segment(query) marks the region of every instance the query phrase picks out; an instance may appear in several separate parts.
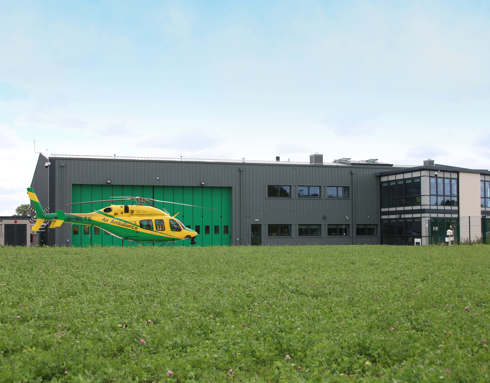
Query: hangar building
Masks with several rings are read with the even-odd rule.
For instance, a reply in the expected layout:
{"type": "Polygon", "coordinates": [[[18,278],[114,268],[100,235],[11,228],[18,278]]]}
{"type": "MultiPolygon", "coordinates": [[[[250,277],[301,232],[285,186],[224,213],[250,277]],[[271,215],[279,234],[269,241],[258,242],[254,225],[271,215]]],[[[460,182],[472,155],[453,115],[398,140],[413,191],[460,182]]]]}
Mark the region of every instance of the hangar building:
{"type": "MultiPolygon", "coordinates": [[[[179,218],[187,226],[199,232],[196,242],[200,246],[239,245],[376,244],[413,244],[416,239],[423,244],[437,243],[445,239],[441,235],[449,225],[455,225],[459,241],[475,241],[486,237],[490,214],[490,172],[486,170],[464,169],[435,164],[429,160],[419,167],[398,167],[375,160],[355,161],[345,158],[326,164],[321,154],[311,154],[309,163],[299,164],[281,160],[277,157],[275,162],[174,160],[118,157],[97,157],[54,155],[48,157],[40,154],[31,185],[37,193],[41,203],[51,211],[87,212],[103,208],[107,203],[70,204],[79,202],[104,200],[116,196],[141,196],[208,207],[212,210],[155,204],[156,207],[164,207],[172,214],[180,212],[179,218]]],[[[121,240],[93,227],[67,224],[58,229],[48,230],[41,234],[40,243],[59,246],[122,246],[121,240]]],[[[189,245],[187,241],[168,244],[171,245],[189,245]]],[[[136,245],[129,241],[124,245],[136,245]]]]}

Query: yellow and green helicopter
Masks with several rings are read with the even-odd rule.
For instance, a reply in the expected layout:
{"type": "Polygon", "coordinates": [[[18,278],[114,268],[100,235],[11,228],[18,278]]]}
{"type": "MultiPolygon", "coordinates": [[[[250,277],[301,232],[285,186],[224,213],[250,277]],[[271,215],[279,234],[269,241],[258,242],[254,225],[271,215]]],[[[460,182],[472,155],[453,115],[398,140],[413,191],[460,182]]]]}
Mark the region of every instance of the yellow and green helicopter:
{"type": "Polygon", "coordinates": [[[56,228],[61,226],[65,223],[84,225],[92,225],[120,239],[141,242],[155,242],[185,240],[191,240],[190,244],[195,244],[195,238],[199,233],[187,227],[176,218],[177,214],[173,216],[163,209],[142,205],[154,202],[202,208],[204,207],[182,203],[158,200],[144,197],[127,196],[113,197],[107,200],[89,201],[77,203],[77,204],[121,201],[137,201],[137,205],[110,205],[104,208],[88,213],[70,213],[58,210],[54,213],[46,213],[33,189],[27,188],[28,195],[36,214],[36,219],[32,231],[39,231],[49,223],[48,228],[56,228]]]}

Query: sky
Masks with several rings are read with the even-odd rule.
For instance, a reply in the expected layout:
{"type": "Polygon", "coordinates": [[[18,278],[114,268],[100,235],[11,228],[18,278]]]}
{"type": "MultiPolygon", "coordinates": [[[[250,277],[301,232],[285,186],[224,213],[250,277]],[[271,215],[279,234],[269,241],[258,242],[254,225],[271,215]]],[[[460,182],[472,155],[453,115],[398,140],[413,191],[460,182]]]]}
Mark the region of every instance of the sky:
{"type": "Polygon", "coordinates": [[[284,161],[308,162],[310,153],[322,153],[327,163],[344,156],[357,160],[372,158],[397,165],[421,165],[424,159],[433,158],[437,163],[472,168],[490,169],[490,2],[486,0],[442,1],[294,1],[290,0],[204,1],[85,1],[0,1],[0,215],[12,215],[18,205],[28,202],[25,190],[30,185],[39,153],[205,159],[237,159],[273,161],[277,155],[284,161]]]}

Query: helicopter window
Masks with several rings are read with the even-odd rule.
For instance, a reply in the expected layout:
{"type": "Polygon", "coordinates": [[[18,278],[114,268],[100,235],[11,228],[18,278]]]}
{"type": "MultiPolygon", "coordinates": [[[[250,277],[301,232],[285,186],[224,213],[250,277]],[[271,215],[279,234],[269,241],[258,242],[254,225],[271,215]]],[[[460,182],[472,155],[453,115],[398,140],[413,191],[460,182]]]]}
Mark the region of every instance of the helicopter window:
{"type": "Polygon", "coordinates": [[[73,233],[74,235],[78,235],[79,233],[79,226],[77,225],[73,225],[73,233]]]}
{"type": "Polygon", "coordinates": [[[205,227],[205,234],[210,234],[210,227],[211,226],[207,225],[205,227]]]}
{"type": "Polygon", "coordinates": [[[96,227],[95,225],[94,230],[94,234],[97,235],[101,232],[100,231],[99,227],[96,227]]]}
{"type": "Polygon", "coordinates": [[[229,230],[228,225],[224,225],[223,232],[225,235],[228,234],[229,234],[229,230]]]}
{"type": "Polygon", "coordinates": [[[155,227],[157,231],[165,231],[165,227],[164,220],[158,219],[156,219],[155,222],[155,227]]]}
{"type": "Polygon", "coordinates": [[[106,207],[103,211],[106,213],[108,213],[112,212],[112,208],[110,207],[106,207]]]}
{"type": "Polygon", "coordinates": [[[90,226],[86,225],[84,227],[84,234],[89,234],[89,227],[90,226]]]}
{"type": "Polygon", "coordinates": [[[214,227],[214,234],[219,234],[219,227],[220,226],[216,225],[214,227]]]}
{"type": "Polygon", "coordinates": [[[170,219],[169,221],[170,227],[172,231],[181,231],[182,229],[180,225],[174,219],[170,219]]]}
{"type": "Polygon", "coordinates": [[[124,213],[129,213],[129,206],[128,205],[124,205],[124,213]]]}
{"type": "Polygon", "coordinates": [[[200,225],[196,225],[195,227],[195,231],[199,234],[200,234],[200,225]]]}
{"type": "Polygon", "coordinates": [[[153,230],[153,224],[152,220],[141,220],[140,223],[140,227],[146,230],[153,230]]]}

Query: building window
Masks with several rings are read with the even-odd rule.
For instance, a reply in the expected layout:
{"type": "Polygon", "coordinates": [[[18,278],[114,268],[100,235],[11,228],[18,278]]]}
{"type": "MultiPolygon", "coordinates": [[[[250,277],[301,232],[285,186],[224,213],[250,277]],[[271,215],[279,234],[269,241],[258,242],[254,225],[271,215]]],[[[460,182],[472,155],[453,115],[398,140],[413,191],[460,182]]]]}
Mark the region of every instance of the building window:
{"type": "Polygon", "coordinates": [[[377,225],[373,224],[358,224],[356,227],[356,235],[361,236],[373,236],[377,235],[377,225]]]}
{"type": "Polygon", "coordinates": [[[140,226],[142,229],[149,230],[153,230],[153,224],[152,220],[140,220],[140,226]]]}
{"type": "Polygon", "coordinates": [[[321,194],[321,187],[319,186],[298,186],[298,197],[301,198],[320,198],[321,194]]]}
{"type": "Polygon", "coordinates": [[[74,235],[78,235],[79,233],[79,226],[77,225],[73,225],[73,233],[74,235]]]}
{"type": "Polygon", "coordinates": [[[268,227],[268,235],[271,236],[291,236],[291,225],[289,224],[269,224],[268,227]]]}
{"type": "Polygon", "coordinates": [[[227,235],[228,233],[229,235],[229,229],[228,225],[224,225],[223,234],[227,235]]]}
{"type": "Polygon", "coordinates": [[[216,225],[214,227],[214,234],[219,234],[219,227],[220,226],[216,225]]]}
{"type": "Polygon", "coordinates": [[[164,220],[158,219],[156,219],[155,222],[155,227],[157,231],[165,231],[165,227],[164,220]]]}
{"type": "Polygon", "coordinates": [[[328,236],[349,236],[350,234],[350,225],[348,224],[328,224],[327,228],[328,236]]]}
{"type": "Polygon", "coordinates": [[[458,183],[457,179],[441,177],[430,177],[430,204],[433,206],[457,206],[458,202],[458,183]]]}
{"type": "Polygon", "coordinates": [[[94,234],[96,235],[100,234],[100,230],[99,227],[95,226],[94,227],[94,234]]]}
{"type": "Polygon", "coordinates": [[[381,183],[381,207],[386,208],[406,206],[413,206],[420,205],[421,201],[421,184],[420,177],[413,178],[409,178],[389,181],[381,183]]]}
{"type": "Polygon", "coordinates": [[[206,235],[210,234],[210,227],[209,225],[205,225],[205,234],[208,234],[206,235]]]}
{"type": "Polygon", "coordinates": [[[298,227],[298,235],[301,236],[321,236],[321,224],[299,224],[298,227]]]}
{"type": "Polygon", "coordinates": [[[481,207],[484,208],[490,208],[490,181],[483,181],[483,180],[479,183],[481,183],[481,207]]]}
{"type": "Polygon", "coordinates": [[[331,199],[348,199],[349,197],[349,187],[345,186],[328,186],[327,189],[327,197],[331,199]]]}
{"type": "Polygon", "coordinates": [[[200,225],[196,225],[195,227],[195,231],[199,234],[200,234],[200,225]]]}
{"type": "Polygon", "coordinates": [[[415,219],[387,219],[381,221],[381,228],[382,242],[383,244],[404,245],[414,245],[414,238],[422,238],[421,233],[421,221],[420,217],[415,219]]]}
{"type": "Polygon", "coordinates": [[[291,186],[289,185],[268,185],[268,197],[289,198],[291,198],[291,186]]]}
{"type": "Polygon", "coordinates": [[[88,235],[89,233],[89,225],[84,225],[84,234],[88,235]]]}

